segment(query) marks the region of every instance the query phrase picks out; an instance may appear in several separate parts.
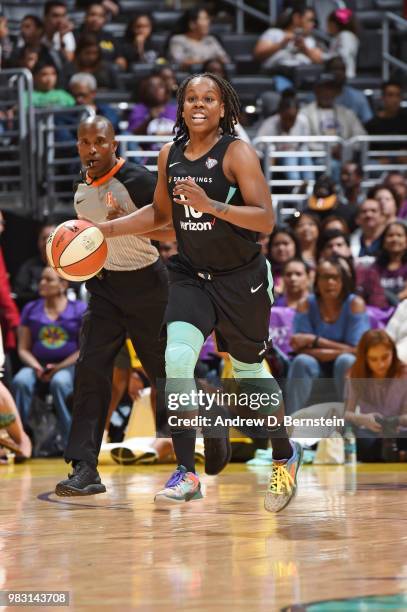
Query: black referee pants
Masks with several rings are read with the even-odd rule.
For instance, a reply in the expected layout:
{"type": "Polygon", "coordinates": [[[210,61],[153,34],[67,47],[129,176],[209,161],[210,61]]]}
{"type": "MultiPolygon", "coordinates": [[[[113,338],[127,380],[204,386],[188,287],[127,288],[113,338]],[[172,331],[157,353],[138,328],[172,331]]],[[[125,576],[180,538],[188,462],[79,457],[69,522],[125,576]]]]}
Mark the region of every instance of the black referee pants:
{"type": "MultiPolygon", "coordinates": [[[[104,271],[87,282],[87,288],[90,293],[89,305],[84,317],[80,337],[80,353],[76,366],[74,389],[73,416],[69,440],[64,454],[66,461],[85,460],[96,466],[104,431],[105,422],[111,397],[112,374],[114,361],[128,334],[140,360],[152,384],[159,378],[165,378],[165,338],[159,338],[168,296],[168,280],[166,267],[159,260],[154,264],[140,270],[121,272],[104,271]]],[[[157,423],[165,421],[165,404],[163,394],[159,393],[157,399],[157,423]]]]}

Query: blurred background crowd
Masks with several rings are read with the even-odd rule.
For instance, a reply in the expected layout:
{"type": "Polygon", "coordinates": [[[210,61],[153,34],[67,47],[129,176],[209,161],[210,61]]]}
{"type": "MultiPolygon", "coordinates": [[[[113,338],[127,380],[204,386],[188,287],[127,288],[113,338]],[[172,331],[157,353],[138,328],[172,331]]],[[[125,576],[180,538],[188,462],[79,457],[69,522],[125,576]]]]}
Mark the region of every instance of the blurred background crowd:
{"type": "MultiPolygon", "coordinates": [[[[291,414],[328,400],[344,404],[347,422],[358,435],[358,454],[361,461],[405,460],[406,444],[401,435],[407,428],[407,230],[407,38],[407,2],[371,0],[341,2],[276,0],[270,15],[270,2],[253,1],[244,12],[231,0],[207,3],[129,0],[30,1],[23,4],[8,0],[0,3],[0,205],[4,212],[0,216],[0,322],[3,340],[4,376],[0,392],[0,425],[8,434],[8,446],[21,456],[38,455],[61,455],[69,431],[71,399],[80,325],[86,305],[86,288],[64,282],[46,264],[45,243],[55,224],[72,216],[72,181],[80,169],[75,146],[75,130],[81,118],[97,113],[110,119],[120,139],[120,155],[155,170],[158,149],[173,136],[177,87],[190,72],[208,71],[230,80],[241,98],[242,110],[236,134],[255,146],[272,193],[278,223],[272,234],[260,234],[259,242],[273,269],[275,302],[270,319],[271,346],[265,358],[283,388],[287,412],[291,414]]],[[[106,437],[116,442],[122,438],[133,402],[149,384],[131,347],[125,346],[116,363],[106,437]]],[[[228,360],[208,338],[196,373],[214,384],[228,373],[228,360]]],[[[164,261],[178,250],[173,242],[158,244],[164,261]]]]}

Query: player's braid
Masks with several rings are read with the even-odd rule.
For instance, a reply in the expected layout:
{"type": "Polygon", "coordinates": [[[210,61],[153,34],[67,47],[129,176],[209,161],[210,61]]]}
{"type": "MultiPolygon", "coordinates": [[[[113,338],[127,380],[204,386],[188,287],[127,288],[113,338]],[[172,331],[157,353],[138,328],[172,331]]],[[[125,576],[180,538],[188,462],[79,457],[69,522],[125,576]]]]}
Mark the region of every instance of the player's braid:
{"type": "Polygon", "coordinates": [[[220,90],[225,112],[224,117],[221,119],[220,124],[223,134],[236,135],[235,126],[239,119],[240,109],[240,102],[235,90],[228,81],[216,75],[209,73],[204,73],[200,74],[194,74],[187,77],[180,86],[177,93],[177,97],[178,107],[176,121],[174,128],[175,136],[174,141],[179,142],[189,140],[189,132],[182,116],[186,90],[191,80],[200,77],[204,77],[209,78],[216,83],[220,90]]]}

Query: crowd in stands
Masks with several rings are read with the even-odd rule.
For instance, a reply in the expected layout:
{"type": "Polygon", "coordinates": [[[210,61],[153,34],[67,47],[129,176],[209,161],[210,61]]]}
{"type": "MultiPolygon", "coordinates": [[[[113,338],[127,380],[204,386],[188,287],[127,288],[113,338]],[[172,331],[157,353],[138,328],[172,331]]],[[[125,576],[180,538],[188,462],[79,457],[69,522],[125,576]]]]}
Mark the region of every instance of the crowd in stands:
{"type": "MultiPolygon", "coordinates": [[[[407,424],[407,318],[407,176],[405,170],[384,171],[366,188],[358,147],[346,162],[339,144],[332,149],[331,165],[324,174],[314,171],[308,152],[323,147],[318,143],[295,143],[276,143],[275,148],[288,154],[278,158],[278,165],[297,167],[286,171],[285,179],[304,182],[306,202],[269,234],[260,234],[259,242],[273,269],[275,301],[270,321],[272,345],[266,357],[271,369],[282,383],[287,413],[292,414],[319,398],[315,381],[328,378],[331,398],[345,402],[346,418],[365,441],[357,442],[361,460],[383,460],[380,435],[391,430],[394,439],[407,424]]],[[[87,106],[110,120],[118,133],[136,135],[171,135],[176,118],[176,93],[181,75],[203,70],[229,78],[235,60],[223,48],[221,38],[210,33],[212,14],[203,5],[187,11],[162,45],[154,36],[156,28],[152,14],[141,13],[129,18],[120,40],[105,27],[120,15],[120,4],[112,0],[78,2],[78,8],[85,10],[83,23],[76,28],[62,0],[50,0],[44,4],[43,19],[29,13],[22,19],[18,36],[10,37],[5,16],[0,18],[0,67],[29,69],[34,77],[33,107],[41,108],[87,106]],[[122,75],[132,75],[133,102],[124,121],[118,109],[100,100],[100,93],[119,90],[122,75]]],[[[346,140],[367,134],[388,136],[387,142],[377,143],[384,164],[390,161],[386,150],[401,150],[397,162],[404,165],[403,143],[391,142],[391,136],[407,135],[407,110],[403,105],[403,83],[395,77],[383,83],[380,106],[372,105],[362,90],[351,84],[358,71],[358,25],[351,10],[341,7],[330,14],[325,25],[325,41],[317,35],[315,11],[299,2],[286,2],[275,25],[260,35],[252,53],[263,73],[272,76],[276,103],[271,113],[252,126],[243,113],[236,130],[241,138],[286,136],[299,137],[334,135],[346,140]],[[309,68],[316,69],[305,97],[299,94],[309,68]]],[[[29,456],[30,411],[35,393],[51,395],[64,443],[70,427],[70,399],[79,344],[79,331],[85,306],[84,292],[60,279],[46,264],[45,243],[54,226],[49,222],[39,230],[37,255],[23,263],[9,283],[3,257],[0,251],[0,323],[3,334],[6,386],[0,382],[0,428],[7,428],[9,444],[23,457],[29,456]]],[[[205,346],[199,366],[205,374],[221,378],[226,357],[205,346]]],[[[164,261],[177,251],[176,243],[160,243],[159,248],[164,261]]],[[[159,143],[140,144],[141,149],[161,148],[159,143]]],[[[136,375],[140,385],[149,385],[142,372],[136,375]]],[[[406,449],[405,440],[398,439],[399,449],[406,449]]],[[[5,228],[0,217],[0,232],[5,228]]]]}

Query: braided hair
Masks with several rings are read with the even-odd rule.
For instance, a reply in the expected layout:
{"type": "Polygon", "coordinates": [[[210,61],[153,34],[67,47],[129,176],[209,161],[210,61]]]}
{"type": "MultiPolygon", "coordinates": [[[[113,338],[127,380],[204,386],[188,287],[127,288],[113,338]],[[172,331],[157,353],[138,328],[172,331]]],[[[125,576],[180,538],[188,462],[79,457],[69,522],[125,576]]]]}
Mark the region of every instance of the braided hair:
{"type": "Polygon", "coordinates": [[[223,118],[221,118],[219,126],[224,134],[236,136],[234,125],[239,121],[240,107],[240,102],[236,92],[229,82],[217,75],[205,72],[200,74],[194,74],[187,77],[180,86],[177,93],[177,99],[178,105],[176,121],[173,131],[175,132],[174,142],[186,142],[189,138],[189,131],[182,116],[186,91],[189,84],[194,78],[208,78],[215,82],[220,91],[225,113],[223,118]]]}

